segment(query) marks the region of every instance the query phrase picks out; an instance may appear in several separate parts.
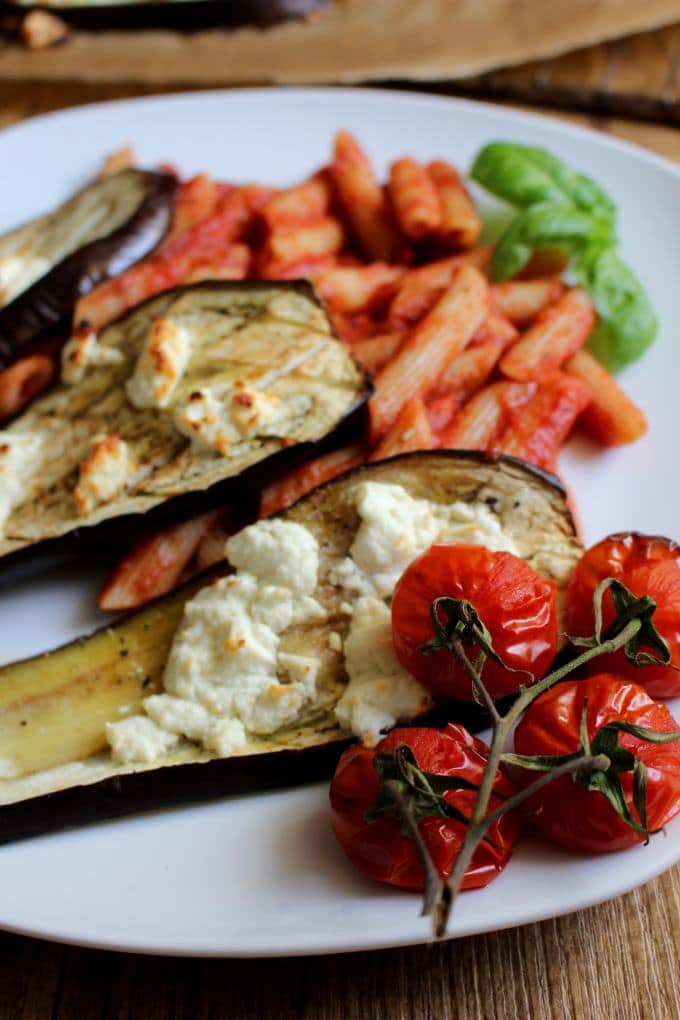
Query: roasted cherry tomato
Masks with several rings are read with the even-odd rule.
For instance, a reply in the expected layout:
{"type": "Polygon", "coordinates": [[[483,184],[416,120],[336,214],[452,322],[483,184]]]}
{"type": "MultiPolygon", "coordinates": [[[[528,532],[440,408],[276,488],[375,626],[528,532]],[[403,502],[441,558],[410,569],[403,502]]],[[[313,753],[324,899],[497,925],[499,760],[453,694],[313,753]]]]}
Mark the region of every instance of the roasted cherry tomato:
{"type": "MultiPolygon", "coordinates": [[[[557,648],[556,584],[538,574],[523,560],[507,552],[492,552],[481,546],[458,543],[433,546],[409,565],[397,584],[392,603],[392,627],[395,652],[402,665],[425,687],[436,695],[446,699],[473,700],[470,678],[448,650],[425,655],[418,650],[433,636],[430,609],[433,599],[443,596],[469,600],[490,632],[494,649],[509,667],[528,671],[537,679],[548,670],[557,648]]],[[[525,673],[508,672],[488,658],[482,676],[494,700],[512,693],[531,682],[525,673]]],[[[474,659],[478,653],[470,647],[467,652],[474,659]]]]}
{"type": "MultiPolygon", "coordinates": [[[[652,731],[665,733],[680,729],[664,704],[653,700],[643,688],[611,674],[599,674],[581,680],[560,683],[536,699],[526,712],[516,730],[514,742],[516,752],[523,755],[560,755],[572,753],[580,748],[580,728],[584,702],[587,698],[587,727],[590,741],[604,724],[625,721],[652,731]]],[[[528,818],[550,841],[574,851],[605,852],[620,850],[642,841],[642,837],[623,821],[601,792],[587,789],[568,775],[560,777],[524,802],[523,809],[528,818]]],[[[680,740],[664,744],[652,743],[621,731],[619,744],[647,766],[647,824],[650,832],[659,829],[680,812],[680,740]]],[[[632,818],[640,821],[633,802],[633,771],[621,771],[619,777],[632,818]]],[[[533,782],[541,773],[519,770],[525,783],[533,782]]]]}
{"type": "MultiPolygon", "coordinates": [[[[638,597],[650,595],[658,604],[652,621],[670,648],[672,662],[680,666],[680,547],[666,538],[627,533],[614,535],[603,540],[585,552],[575,570],[568,588],[568,632],[574,636],[591,636],[594,628],[593,594],[599,583],[606,577],[616,577],[638,597]]],[[[589,667],[591,672],[609,670],[626,677],[641,685],[654,697],[672,697],[680,695],[680,673],[667,666],[635,666],[621,650],[611,655],[598,657],[589,667]]],[[[605,627],[614,620],[615,612],[611,593],[606,591],[603,602],[603,623],[605,627]]]]}
{"type": "MultiPolygon", "coordinates": [[[[391,816],[368,822],[364,815],[374,804],[380,792],[380,782],[374,766],[375,754],[380,751],[392,751],[402,743],[411,749],[421,770],[444,776],[459,776],[476,784],[480,784],[487,759],[488,747],[459,725],[450,724],[443,730],[423,728],[396,728],[373,749],[359,744],[350,748],[340,758],[330,789],[331,824],[338,841],[353,864],[371,878],[406,889],[423,890],[424,874],[415,843],[401,831],[400,822],[391,816]]],[[[481,843],[477,849],[462,884],[463,889],[483,887],[499,874],[509,859],[519,834],[521,819],[518,811],[505,815],[489,829],[488,840],[481,843]]],[[[449,877],[465,832],[465,822],[437,814],[420,818],[419,827],[434,862],[442,877],[449,877]]],[[[476,797],[475,790],[456,790],[443,793],[446,800],[469,817],[476,797]]],[[[496,794],[511,796],[514,790],[506,775],[499,773],[494,786],[496,794]]],[[[492,796],[491,808],[501,803],[499,797],[492,796]]]]}

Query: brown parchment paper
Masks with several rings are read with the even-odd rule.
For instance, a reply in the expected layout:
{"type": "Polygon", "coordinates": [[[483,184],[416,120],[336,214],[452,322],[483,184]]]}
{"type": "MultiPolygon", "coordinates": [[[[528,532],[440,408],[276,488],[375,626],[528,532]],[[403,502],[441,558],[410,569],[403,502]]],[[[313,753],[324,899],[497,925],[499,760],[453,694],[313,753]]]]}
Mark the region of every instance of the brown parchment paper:
{"type": "Polygon", "coordinates": [[[14,41],[0,43],[0,78],[62,79],[211,84],[351,82],[397,78],[419,80],[452,79],[551,55],[680,20],[680,0],[394,0],[337,0],[304,22],[290,22],[268,29],[211,30],[187,34],[168,31],[77,33],[67,42],[50,50],[30,52],[14,41]]]}

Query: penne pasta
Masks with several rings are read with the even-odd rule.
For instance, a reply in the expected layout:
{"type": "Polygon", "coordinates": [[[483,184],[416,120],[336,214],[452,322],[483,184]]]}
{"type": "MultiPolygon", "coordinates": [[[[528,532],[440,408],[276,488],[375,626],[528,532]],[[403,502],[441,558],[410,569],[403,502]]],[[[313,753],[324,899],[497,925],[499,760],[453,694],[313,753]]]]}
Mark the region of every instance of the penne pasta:
{"type": "Polygon", "coordinates": [[[389,219],[389,212],[383,191],[376,179],[368,158],[354,137],[348,131],[342,131],[336,136],[330,173],[339,201],[364,253],[374,260],[387,262],[398,261],[397,257],[404,247],[389,219]]]}
{"type": "Polygon", "coordinates": [[[98,331],[138,303],[182,283],[198,268],[210,265],[229,263],[232,246],[241,239],[252,217],[243,189],[234,189],[221,196],[213,213],[183,233],[163,243],[153,254],[116,277],[103,283],[77,302],[74,314],[74,327],[85,321],[90,329],[98,331]]]}
{"type": "Polygon", "coordinates": [[[580,422],[595,439],[607,446],[615,446],[633,442],[645,434],[647,430],[647,423],[644,413],[621,388],[600,362],[588,351],[584,349],[577,352],[564,366],[566,372],[571,376],[588,384],[592,391],[592,400],[581,415],[580,422]]]}
{"type": "Polygon", "coordinates": [[[17,415],[36,396],[50,385],[57,372],[55,359],[44,353],[36,353],[22,358],[0,373],[0,422],[6,421],[17,415]]]}
{"type": "Polygon", "coordinates": [[[428,169],[437,190],[442,205],[442,217],[438,235],[446,245],[456,248],[469,248],[478,240],[482,226],[481,221],[473,202],[458,173],[451,165],[441,160],[430,162],[428,169]]]}
{"type": "Polygon", "coordinates": [[[539,385],[535,392],[517,414],[517,408],[511,410],[509,423],[493,445],[494,450],[527,460],[536,465],[554,471],[557,453],[570,432],[576,420],[590,401],[592,393],[591,387],[579,379],[573,378],[563,373],[557,373],[547,382],[539,385]]]}
{"type": "Polygon", "coordinates": [[[489,450],[503,429],[509,409],[520,406],[531,398],[535,390],[535,383],[524,383],[500,382],[484,387],[470,399],[448,429],[440,436],[440,446],[449,449],[470,449],[489,450]]]}
{"type": "Polygon", "coordinates": [[[328,173],[322,170],[300,185],[278,192],[262,206],[261,215],[269,227],[274,229],[282,226],[305,225],[327,216],[331,205],[331,186],[328,173]]]}
{"type": "Polygon", "coordinates": [[[212,215],[216,208],[219,197],[218,185],[215,180],[204,174],[199,174],[183,182],[179,185],[171,229],[162,244],[166,245],[193,227],[198,223],[212,215]]]}
{"type": "Polygon", "coordinates": [[[376,438],[382,435],[393,422],[403,404],[410,398],[419,394],[423,395],[431,389],[448,363],[466,347],[488,312],[488,285],[479,271],[473,267],[463,265],[458,268],[452,282],[434,307],[410,334],[395,357],[379,374],[376,380],[376,392],[370,403],[371,427],[372,435],[376,438]]]}
{"type": "MultiPolygon", "coordinates": [[[[433,435],[439,437],[452,423],[463,403],[461,392],[457,390],[451,390],[447,392],[435,393],[427,396],[425,402],[428,419],[433,435]]],[[[435,445],[439,445],[438,441],[435,445]]]]}
{"type": "Polygon", "coordinates": [[[313,281],[321,274],[338,266],[338,257],[334,255],[327,255],[304,259],[292,263],[284,264],[272,261],[264,264],[261,258],[254,258],[257,265],[257,278],[261,279],[282,280],[289,280],[306,278],[313,281]]]}
{"type": "Polygon", "coordinates": [[[596,321],[596,315],[591,299],[583,289],[575,288],[568,291],[555,303],[541,312],[534,324],[508,352],[500,363],[501,372],[510,378],[518,380],[547,377],[556,370],[584,344],[596,321]]]}
{"type": "Polygon", "coordinates": [[[370,455],[369,461],[383,460],[398,454],[419,450],[428,450],[433,448],[433,436],[424,402],[420,396],[416,396],[405,402],[394,423],[370,455]]]}
{"type": "Polygon", "coordinates": [[[130,145],[122,147],[106,156],[98,175],[98,179],[102,179],[111,176],[123,170],[134,167],[136,163],[136,154],[134,149],[130,145]]]}
{"type": "Polygon", "coordinates": [[[506,347],[506,343],[502,337],[491,336],[482,342],[469,346],[449,362],[436,383],[436,392],[458,391],[462,400],[481,386],[485,384],[506,347]]]}
{"type": "Polygon", "coordinates": [[[330,269],[315,276],[314,281],[316,289],[332,311],[345,313],[374,312],[385,306],[392,296],[404,273],[403,268],[382,263],[374,263],[364,267],[341,267],[330,269]]]}
{"type": "Polygon", "coordinates": [[[557,301],[564,292],[564,284],[557,275],[529,280],[514,280],[491,286],[491,304],[515,326],[528,326],[543,309],[557,301]]]}
{"type": "Polygon", "coordinates": [[[192,560],[196,574],[225,559],[225,543],[229,536],[234,533],[235,527],[228,522],[229,516],[224,510],[215,515],[199,542],[192,560]]]}
{"type": "Polygon", "coordinates": [[[117,566],[102,587],[98,601],[99,608],[108,611],[133,609],[172,590],[178,583],[201,541],[208,532],[216,517],[216,512],[210,512],[159,531],[135,545],[117,566]]]}
{"type": "Polygon", "coordinates": [[[312,489],[353,468],[364,462],[364,457],[360,444],[355,444],[331,452],[295,469],[276,481],[271,483],[264,488],[261,495],[259,517],[267,516],[289,506],[312,489]]]}
{"type": "Polygon", "coordinates": [[[378,335],[379,327],[371,316],[365,313],[359,313],[352,315],[346,315],[339,313],[331,313],[331,318],[336,334],[352,347],[378,335]]]}
{"type": "Polygon", "coordinates": [[[388,314],[389,327],[400,328],[407,328],[415,325],[433,306],[450,283],[457,268],[463,265],[472,265],[484,272],[488,266],[492,251],[491,246],[479,246],[467,252],[436,261],[406,272],[401,281],[398,291],[391,304],[388,314]]]}
{"type": "Polygon", "coordinates": [[[342,248],[344,241],[344,231],[341,223],[333,217],[325,217],[307,225],[297,226],[283,226],[272,231],[266,242],[263,253],[263,264],[274,263],[285,266],[308,259],[312,259],[336,254],[342,248]]]}
{"type": "Polygon", "coordinates": [[[393,163],[390,169],[389,193],[398,226],[402,233],[410,240],[418,241],[430,236],[439,230],[442,224],[442,203],[432,177],[424,167],[412,158],[404,158],[393,163]]]}
{"type": "Polygon", "coordinates": [[[373,375],[380,371],[396,354],[403,342],[405,334],[401,333],[387,333],[354,342],[352,346],[355,355],[364,369],[373,375]]]}
{"type": "Polygon", "coordinates": [[[224,253],[220,261],[214,262],[199,263],[192,267],[182,281],[183,284],[190,284],[212,279],[233,280],[245,279],[248,274],[252,261],[252,251],[246,244],[234,244],[224,253]]]}

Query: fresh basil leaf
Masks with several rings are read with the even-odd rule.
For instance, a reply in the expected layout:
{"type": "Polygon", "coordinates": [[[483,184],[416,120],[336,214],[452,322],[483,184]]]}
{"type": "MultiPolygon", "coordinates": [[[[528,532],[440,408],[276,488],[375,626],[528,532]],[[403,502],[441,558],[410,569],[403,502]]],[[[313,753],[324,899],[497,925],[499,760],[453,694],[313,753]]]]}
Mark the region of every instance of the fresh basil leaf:
{"type": "Polygon", "coordinates": [[[583,253],[594,244],[607,244],[611,233],[609,222],[596,215],[587,213],[568,203],[559,204],[544,202],[535,205],[521,213],[500,238],[494,250],[491,265],[492,277],[498,281],[505,280],[519,273],[529,261],[534,250],[556,247],[571,256],[583,253]]]}
{"type": "Polygon", "coordinates": [[[549,202],[558,204],[569,203],[586,212],[596,212],[613,226],[616,213],[615,205],[603,189],[588,177],[573,170],[545,149],[504,142],[495,142],[485,146],[477,156],[471,171],[471,177],[493,194],[520,208],[526,209],[537,203],[549,202]]]}
{"type": "Polygon", "coordinates": [[[652,305],[641,283],[612,247],[587,254],[585,260],[577,261],[573,268],[576,276],[587,288],[592,297],[603,327],[595,333],[590,342],[591,349],[610,371],[616,372],[630,362],[639,358],[655,339],[658,329],[658,321],[652,305]]]}

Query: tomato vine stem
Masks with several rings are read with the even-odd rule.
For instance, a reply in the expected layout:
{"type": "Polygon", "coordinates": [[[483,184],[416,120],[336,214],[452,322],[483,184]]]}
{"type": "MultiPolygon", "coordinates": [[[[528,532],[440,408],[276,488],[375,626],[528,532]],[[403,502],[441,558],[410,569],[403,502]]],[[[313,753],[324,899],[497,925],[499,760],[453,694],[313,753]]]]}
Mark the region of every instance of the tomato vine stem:
{"type": "Polygon", "coordinates": [[[581,771],[591,772],[609,767],[609,760],[603,755],[592,756],[586,753],[567,762],[541,777],[491,812],[487,814],[495,780],[506,742],[515,724],[535,699],[588,662],[601,655],[615,652],[635,639],[644,624],[639,618],[633,618],[617,633],[603,640],[599,639],[597,643],[532,685],[522,689],[515,702],[503,716],[499,713],[483,681],[481,674],[467,656],[462,638],[456,631],[444,643],[470,676],[474,690],[478,690],[485,705],[490,702],[494,709],[490,712],[493,730],[488,758],[469,824],[451,874],[446,882],[442,882],[437,873],[438,888],[428,887],[427,880],[424,912],[431,917],[434,937],[440,938],[445,935],[450,915],[456,901],[466,871],[478,846],[492,823],[560,775],[581,771]]]}

